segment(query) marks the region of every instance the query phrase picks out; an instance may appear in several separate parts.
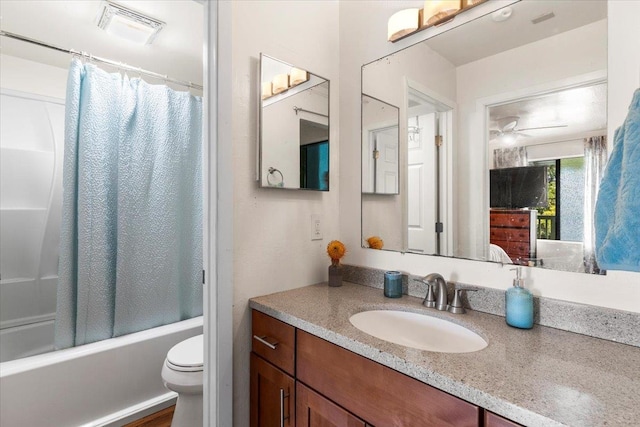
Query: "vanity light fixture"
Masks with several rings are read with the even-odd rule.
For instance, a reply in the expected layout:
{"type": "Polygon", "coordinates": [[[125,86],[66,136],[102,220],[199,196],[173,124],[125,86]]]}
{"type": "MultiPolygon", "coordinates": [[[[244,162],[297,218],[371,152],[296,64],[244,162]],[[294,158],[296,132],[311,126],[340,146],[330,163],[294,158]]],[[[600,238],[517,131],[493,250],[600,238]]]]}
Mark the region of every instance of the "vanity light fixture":
{"type": "Polygon", "coordinates": [[[289,74],[279,74],[274,77],[272,84],[272,91],[273,95],[281,93],[289,89],[289,74]]]}
{"type": "Polygon", "coordinates": [[[261,91],[261,99],[263,100],[272,96],[273,95],[272,90],[272,82],[262,82],[261,91]]]}
{"type": "Polygon", "coordinates": [[[487,0],[424,0],[424,9],[407,9],[397,12],[390,17],[388,21],[388,41],[395,42],[407,36],[433,26],[443,24],[452,19],[459,14],[476,6],[489,1],[487,0]]]}
{"type": "Polygon", "coordinates": [[[419,21],[420,9],[416,8],[407,9],[397,12],[390,17],[388,21],[388,40],[393,42],[404,36],[412,33],[419,29],[420,24],[419,21]]]}
{"type": "Polygon", "coordinates": [[[291,87],[298,85],[305,82],[309,80],[309,77],[307,71],[294,67],[292,69],[291,67],[289,82],[291,87]]]}
{"type": "Polygon", "coordinates": [[[135,43],[143,45],[151,44],[159,32],[165,25],[165,23],[113,2],[106,0],[103,7],[102,12],[99,16],[97,25],[108,33],[135,43]]]}
{"type": "Polygon", "coordinates": [[[449,17],[453,18],[453,15],[461,9],[461,0],[425,0],[424,5],[422,23],[423,26],[439,23],[449,17]]]}

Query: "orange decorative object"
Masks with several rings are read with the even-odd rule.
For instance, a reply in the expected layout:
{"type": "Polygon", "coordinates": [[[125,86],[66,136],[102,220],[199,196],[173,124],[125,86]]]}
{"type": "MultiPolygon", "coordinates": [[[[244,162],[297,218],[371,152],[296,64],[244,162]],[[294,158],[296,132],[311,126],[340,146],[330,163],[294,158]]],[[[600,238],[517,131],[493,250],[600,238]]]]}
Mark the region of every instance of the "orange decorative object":
{"type": "Polygon", "coordinates": [[[367,242],[370,248],[375,249],[382,249],[384,244],[383,240],[380,237],[376,236],[372,236],[367,239],[367,242]]]}
{"type": "Polygon", "coordinates": [[[345,255],[346,249],[343,243],[337,240],[333,240],[328,244],[327,249],[327,253],[331,260],[333,265],[339,264],[340,259],[345,255]]]}

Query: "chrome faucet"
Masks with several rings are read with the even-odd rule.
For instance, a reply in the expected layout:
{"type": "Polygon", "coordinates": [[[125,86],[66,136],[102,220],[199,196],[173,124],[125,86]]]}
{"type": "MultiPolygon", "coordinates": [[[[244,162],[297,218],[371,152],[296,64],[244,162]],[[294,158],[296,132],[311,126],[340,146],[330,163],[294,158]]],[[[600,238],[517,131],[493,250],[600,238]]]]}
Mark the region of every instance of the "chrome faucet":
{"type": "Polygon", "coordinates": [[[428,288],[423,304],[428,307],[434,307],[438,310],[443,311],[447,310],[448,306],[446,282],[442,275],[436,273],[432,273],[420,279],[423,283],[427,284],[428,288]],[[436,294],[434,295],[433,286],[437,286],[436,294]]]}

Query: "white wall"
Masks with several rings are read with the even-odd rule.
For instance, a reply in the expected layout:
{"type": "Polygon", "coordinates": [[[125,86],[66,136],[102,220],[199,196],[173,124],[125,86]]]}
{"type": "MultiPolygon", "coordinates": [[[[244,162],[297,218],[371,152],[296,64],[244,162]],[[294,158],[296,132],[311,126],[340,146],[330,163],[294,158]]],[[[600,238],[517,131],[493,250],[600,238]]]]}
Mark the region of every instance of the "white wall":
{"type": "Polygon", "coordinates": [[[1,54],[0,57],[0,64],[1,68],[0,77],[0,86],[7,89],[16,90],[64,100],[66,96],[67,69],[52,66],[8,55],[1,54]]]}
{"type": "MultiPolygon", "coordinates": [[[[340,147],[340,235],[350,249],[348,263],[384,269],[397,269],[414,274],[427,274],[437,270],[449,280],[501,289],[510,287],[513,274],[508,269],[492,263],[360,249],[360,217],[359,176],[360,147],[357,142],[360,138],[360,66],[407,45],[394,45],[385,40],[386,21],[393,12],[416,4],[412,2],[373,2],[355,2],[345,1],[340,3],[340,78],[342,83],[340,93],[340,136],[343,143],[340,147]],[[367,7],[367,20],[362,19],[362,9],[367,7]]],[[[640,313],[640,273],[609,271],[605,277],[532,268],[525,268],[525,278],[535,294],[547,297],[631,311],[640,313]]],[[[624,118],[634,89],[639,86],[640,60],[638,44],[640,28],[637,24],[640,13],[640,2],[619,0],[610,2],[608,33],[609,104],[608,117],[610,126],[617,127],[624,118]]]]}
{"type": "MultiPolygon", "coordinates": [[[[276,2],[254,1],[238,1],[232,3],[232,90],[232,141],[221,140],[219,144],[233,144],[234,278],[233,338],[234,342],[234,426],[245,426],[249,425],[249,356],[251,348],[249,298],[278,291],[290,289],[326,280],[329,260],[324,251],[329,240],[342,237],[338,234],[339,147],[338,82],[338,2],[332,1],[276,2]],[[259,188],[255,180],[258,94],[258,59],[261,52],[282,60],[326,78],[330,81],[330,116],[331,188],[329,192],[259,188]],[[310,241],[312,214],[320,214],[324,240],[310,241]]],[[[358,181],[359,161],[354,167],[358,181]]]]}

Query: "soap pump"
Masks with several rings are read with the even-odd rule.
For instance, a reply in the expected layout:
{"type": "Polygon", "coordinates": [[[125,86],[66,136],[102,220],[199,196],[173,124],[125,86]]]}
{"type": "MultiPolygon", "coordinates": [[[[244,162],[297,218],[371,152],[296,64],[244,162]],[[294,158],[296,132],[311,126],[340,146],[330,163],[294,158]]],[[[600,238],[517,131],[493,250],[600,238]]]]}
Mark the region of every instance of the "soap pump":
{"type": "Polygon", "coordinates": [[[521,276],[522,267],[518,267],[510,270],[516,270],[516,278],[513,282],[513,287],[507,290],[505,297],[505,313],[506,323],[511,326],[523,329],[529,329],[533,327],[533,297],[530,291],[524,287],[524,280],[521,276]]]}

